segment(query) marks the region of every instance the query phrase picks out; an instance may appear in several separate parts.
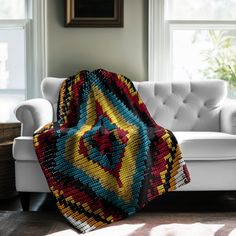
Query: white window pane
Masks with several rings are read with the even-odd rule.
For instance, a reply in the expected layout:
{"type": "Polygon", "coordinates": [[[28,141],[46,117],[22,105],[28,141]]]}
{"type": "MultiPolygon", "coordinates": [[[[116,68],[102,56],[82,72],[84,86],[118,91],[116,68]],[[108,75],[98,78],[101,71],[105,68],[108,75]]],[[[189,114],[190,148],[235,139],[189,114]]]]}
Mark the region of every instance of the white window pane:
{"type": "Polygon", "coordinates": [[[236,0],[165,0],[166,6],[165,4],[166,10],[166,17],[167,19],[178,20],[236,20],[236,16],[235,12],[236,6],[236,0]]]}
{"type": "Polygon", "coordinates": [[[24,19],[25,17],[25,0],[0,0],[0,19],[24,19]]]}
{"type": "Polygon", "coordinates": [[[236,51],[236,30],[231,30],[227,31],[223,30],[208,30],[204,29],[194,30],[177,30],[173,30],[173,40],[172,44],[173,50],[172,54],[173,76],[174,80],[218,79],[226,80],[230,87],[230,96],[236,97],[236,76],[236,57],[235,59],[236,51]]]}
{"type": "Polygon", "coordinates": [[[24,100],[25,98],[24,94],[1,94],[1,90],[0,92],[0,123],[10,122],[14,122],[17,121],[13,112],[15,108],[19,103],[20,102],[24,100]]]}
{"type": "Polygon", "coordinates": [[[0,28],[0,89],[25,89],[25,42],[24,29],[22,28],[10,29],[6,29],[0,28]]]}

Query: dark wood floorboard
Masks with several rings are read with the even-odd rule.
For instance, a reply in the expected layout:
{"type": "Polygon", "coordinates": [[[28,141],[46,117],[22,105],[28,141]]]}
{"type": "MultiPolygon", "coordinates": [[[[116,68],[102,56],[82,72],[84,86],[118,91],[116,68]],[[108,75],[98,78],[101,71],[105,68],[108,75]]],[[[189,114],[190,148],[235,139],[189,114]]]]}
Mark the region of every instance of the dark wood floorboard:
{"type": "Polygon", "coordinates": [[[3,236],[41,236],[56,233],[54,232],[64,231],[68,229],[77,232],[73,228],[61,215],[56,212],[27,212],[4,212],[0,211],[0,235],[3,236]]]}

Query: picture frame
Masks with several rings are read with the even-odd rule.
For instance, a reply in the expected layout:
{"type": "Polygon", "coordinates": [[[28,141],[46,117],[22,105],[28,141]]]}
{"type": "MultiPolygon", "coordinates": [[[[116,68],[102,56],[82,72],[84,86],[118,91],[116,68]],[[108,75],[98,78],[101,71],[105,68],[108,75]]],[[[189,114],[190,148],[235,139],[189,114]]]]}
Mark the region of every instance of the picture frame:
{"type": "Polygon", "coordinates": [[[123,0],[66,0],[66,7],[65,26],[68,27],[123,27],[123,0]]]}

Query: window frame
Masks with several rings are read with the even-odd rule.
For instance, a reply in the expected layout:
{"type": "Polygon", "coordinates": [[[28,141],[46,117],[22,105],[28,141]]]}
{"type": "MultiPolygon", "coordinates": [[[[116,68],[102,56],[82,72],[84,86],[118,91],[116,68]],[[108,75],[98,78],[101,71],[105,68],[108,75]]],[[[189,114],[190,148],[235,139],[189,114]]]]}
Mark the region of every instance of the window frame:
{"type": "Polygon", "coordinates": [[[148,33],[148,81],[160,81],[173,80],[172,49],[173,42],[172,38],[172,34],[173,30],[178,29],[221,29],[236,30],[236,20],[219,21],[213,20],[165,20],[165,0],[149,0],[148,9],[149,15],[148,20],[149,24],[148,33]]]}
{"type": "Polygon", "coordinates": [[[47,8],[47,0],[25,0],[29,2],[28,3],[29,9],[27,10],[28,14],[29,22],[27,31],[27,35],[26,56],[28,59],[26,63],[29,65],[27,71],[27,85],[26,92],[27,90],[27,95],[26,99],[34,98],[37,97],[41,97],[41,80],[47,76],[47,27],[46,23],[47,21],[47,14],[46,16],[47,8]]]}

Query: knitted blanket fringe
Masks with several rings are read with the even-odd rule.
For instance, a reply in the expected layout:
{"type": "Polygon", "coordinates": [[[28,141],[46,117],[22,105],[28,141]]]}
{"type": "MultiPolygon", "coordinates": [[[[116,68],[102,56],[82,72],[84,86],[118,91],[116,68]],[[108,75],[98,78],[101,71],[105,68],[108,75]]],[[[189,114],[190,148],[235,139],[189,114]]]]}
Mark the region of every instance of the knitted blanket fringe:
{"type": "Polygon", "coordinates": [[[57,121],[48,124],[34,134],[34,142],[35,150],[51,191],[55,197],[59,209],[66,219],[70,222],[81,232],[85,233],[122,219],[133,214],[138,210],[142,208],[149,202],[166,192],[174,190],[190,181],[189,174],[184,161],[181,156],[180,149],[174,136],[170,131],[157,125],[149,113],[143,101],[130,80],[124,76],[100,69],[92,72],[82,71],[64,81],[61,87],[58,103],[57,121]]]}

